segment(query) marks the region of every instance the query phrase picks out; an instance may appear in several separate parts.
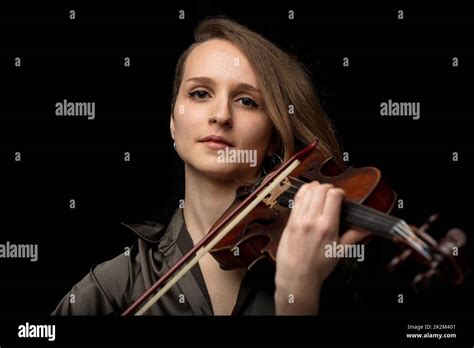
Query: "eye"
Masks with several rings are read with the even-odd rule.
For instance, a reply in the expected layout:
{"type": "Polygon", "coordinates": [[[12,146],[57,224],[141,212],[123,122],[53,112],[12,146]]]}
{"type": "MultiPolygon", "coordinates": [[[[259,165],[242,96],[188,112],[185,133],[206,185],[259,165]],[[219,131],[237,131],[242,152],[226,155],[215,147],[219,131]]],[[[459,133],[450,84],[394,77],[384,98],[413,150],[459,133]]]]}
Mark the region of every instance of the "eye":
{"type": "Polygon", "coordinates": [[[207,91],[203,90],[195,90],[197,91],[189,92],[188,95],[189,97],[202,100],[207,98],[205,97],[209,96],[209,93],[207,91]]]}
{"type": "Polygon", "coordinates": [[[243,97],[237,100],[241,102],[241,104],[247,107],[253,108],[257,108],[259,106],[255,101],[248,97],[243,97]]]}

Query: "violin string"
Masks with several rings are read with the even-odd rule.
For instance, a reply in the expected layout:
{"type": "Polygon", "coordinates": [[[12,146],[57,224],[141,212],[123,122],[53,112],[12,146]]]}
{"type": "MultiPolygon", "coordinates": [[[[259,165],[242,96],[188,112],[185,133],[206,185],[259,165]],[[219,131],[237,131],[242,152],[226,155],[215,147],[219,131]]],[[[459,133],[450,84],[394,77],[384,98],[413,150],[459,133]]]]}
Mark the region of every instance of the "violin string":
{"type": "MultiPolygon", "coordinates": [[[[359,217],[367,218],[369,217],[373,218],[373,214],[379,221],[377,222],[384,227],[389,229],[389,233],[390,235],[394,233],[394,226],[397,227],[403,220],[385,213],[376,210],[372,208],[355,203],[345,201],[345,210],[352,212],[350,213],[359,217]],[[350,204],[357,208],[358,210],[350,209],[350,204]],[[363,215],[358,214],[360,210],[363,215]],[[367,212],[367,214],[363,213],[367,212]]],[[[296,192],[305,182],[297,178],[290,176],[290,178],[295,181],[300,183],[300,185],[292,185],[290,181],[290,188],[296,188],[296,191],[288,190],[291,193],[295,194],[296,192]]],[[[408,238],[413,238],[413,235],[411,235],[404,229],[397,229],[397,233],[403,237],[408,238]]],[[[409,228],[408,225],[404,224],[409,228]]]]}
{"type": "Polygon", "coordinates": [[[303,182],[305,181],[299,179],[295,177],[289,176],[290,179],[294,181],[301,182],[299,183],[304,184],[307,182],[303,182]]]}
{"type": "MultiPolygon", "coordinates": [[[[350,205],[351,204],[360,207],[361,209],[365,209],[365,210],[384,218],[388,220],[390,220],[394,223],[396,223],[400,221],[400,219],[396,217],[384,213],[376,210],[376,209],[361,205],[356,203],[348,202],[346,200],[346,205],[350,205]]],[[[296,190],[292,190],[288,189],[287,191],[291,193],[296,194],[297,190],[301,187],[301,185],[294,185],[290,184],[291,189],[295,188],[296,190]]],[[[295,179],[303,184],[304,184],[304,182],[298,179],[295,179]]]]}
{"type": "MultiPolygon", "coordinates": [[[[360,216],[367,218],[371,217],[379,220],[379,222],[384,223],[388,226],[392,226],[400,221],[400,219],[391,216],[378,211],[372,208],[361,205],[347,201],[344,204],[344,210],[354,214],[360,216]]],[[[293,194],[297,192],[290,190],[286,191],[293,194]]]]}
{"type": "MultiPolygon", "coordinates": [[[[375,231],[373,230],[371,231],[377,234],[388,239],[392,238],[393,234],[399,235],[403,239],[407,241],[412,247],[427,257],[430,257],[430,249],[425,242],[416,237],[416,236],[411,229],[403,220],[399,219],[396,224],[380,222],[378,223],[387,229],[375,231]]],[[[354,216],[360,217],[362,222],[364,218],[373,217],[369,215],[362,213],[358,210],[354,210],[350,207],[346,210],[352,210],[351,214],[354,216]]]]}
{"type": "MultiPolygon", "coordinates": [[[[367,212],[369,213],[385,219],[394,223],[396,223],[400,221],[400,219],[391,215],[382,212],[370,207],[348,201],[346,201],[345,204],[348,208],[349,207],[353,206],[357,208],[354,209],[359,209],[362,211],[367,212]]],[[[296,194],[297,190],[288,189],[287,192],[294,194],[296,194]]],[[[296,186],[291,186],[294,187],[296,186]]]]}
{"type": "MultiPolygon", "coordinates": [[[[374,221],[374,217],[378,220],[377,223],[382,227],[387,228],[382,232],[390,236],[395,233],[409,242],[409,244],[413,246],[421,252],[428,256],[430,248],[424,241],[420,240],[408,225],[403,220],[376,210],[356,203],[348,203],[346,200],[345,210],[356,217],[363,218],[370,218],[374,221]]],[[[294,185],[290,183],[290,189],[285,191],[294,195],[305,182],[293,177],[289,177],[293,180],[300,183],[300,185],[294,185]]]]}
{"type": "MultiPolygon", "coordinates": [[[[346,205],[344,209],[352,214],[359,216],[359,217],[370,218],[375,221],[374,218],[378,220],[379,223],[384,224],[384,226],[392,226],[399,222],[400,219],[378,211],[372,208],[355,203],[347,201],[343,204],[346,205]]],[[[288,188],[287,192],[291,194],[295,194],[297,192],[288,188]]]]}
{"type": "MultiPolygon", "coordinates": [[[[362,221],[366,220],[370,218],[373,222],[377,223],[382,229],[382,231],[379,231],[389,238],[394,234],[393,227],[397,225],[401,221],[400,219],[376,210],[372,208],[355,203],[350,202],[346,201],[344,210],[351,214],[354,217],[358,218],[362,221]]],[[[290,184],[290,188],[286,191],[294,195],[301,186],[295,185],[290,184]]],[[[406,235],[406,237],[410,237],[403,232],[406,231],[402,231],[397,234],[406,235]]],[[[302,181],[296,178],[296,180],[303,184],[306,183],[302,181]]]]}
{"type": "MultiPolygon", "coordinates": [[[[418,238],[406,237],[403,239],[406,240],[411,247],[416,250],[421,254],[428,258],[431,258],[431,248],[423,241],[418,238]]],[[[397,231],[401,231],[404,229],[399,229],[397,226],[396,228],[397,231]]]]}
{"type": "Polygon", "coordinates": [[[350,207],[346,207],[345,210],[347,212],[354,217],[361,221],[360,225],[364,226],[364,221],[367,221],[369,218],[380,226],[380,230],[378,230],[377,233],[382,235],[382,236],[390,239],[392,237],[393,233],[392,229],[394,225],[395,224],[391,222],[387,222],[378,218],[374,219],[373,216],[363,213],[350,207]]]}
{"type": "Polygon", "coordinates": [[[404,238],[413,246],[416,246],[417,248],[420,252],[425,254],[425,256],[430,257],[431,253],[431,249],[429,245],[423,240],[421,239],[417,236],[406,222],[402,220],[400,224],[396,224],[398,225],[393,229],[399,232],[404,232],[404,234],[408,237],[404,238]]]}
{"type": "MultiPolygon", "coordinates": [[[[369,217],[372,221],[376,221],[383,231],[378,231],[386,235],[384,236],[390,239],[394,233],[398,235],[403,239],[406,240],[410,245],[429,258],[431,248],[422,240],[416,236],[416,235],[405,221],[401,219],[385,213],[376,210],[376,209],[347,201],[346,200],[344,210],[354,217],[360,218],[362,222],[369,217]]],[[[289,198],[293,198],[296,193],[306,182],[295,177],[289,176],[290,182],[290,188],[283,193],[283,196],[294,195],[289,198]]]]}

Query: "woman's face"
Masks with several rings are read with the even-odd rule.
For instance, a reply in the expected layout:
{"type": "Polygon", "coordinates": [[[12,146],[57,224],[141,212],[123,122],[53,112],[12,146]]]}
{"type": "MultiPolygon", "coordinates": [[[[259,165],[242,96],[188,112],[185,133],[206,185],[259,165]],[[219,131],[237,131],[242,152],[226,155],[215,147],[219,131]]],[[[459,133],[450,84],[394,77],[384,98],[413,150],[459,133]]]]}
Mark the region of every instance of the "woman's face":
{"type": "Polygon", "coordinates": [[[235,45],[228,41],[220,39],[213,39],[200,44],[193,49],[186,60],[182,80],[170,124],[171,133],[176,145],[176,149],[179,155],[187,165],[207,176],[215,179],[227,181],[236,179],[251,180],[258,176],[260,164],[269,149],[272,124],[264,109],[263,100],[256,75],[247,58],[235,45]]]}

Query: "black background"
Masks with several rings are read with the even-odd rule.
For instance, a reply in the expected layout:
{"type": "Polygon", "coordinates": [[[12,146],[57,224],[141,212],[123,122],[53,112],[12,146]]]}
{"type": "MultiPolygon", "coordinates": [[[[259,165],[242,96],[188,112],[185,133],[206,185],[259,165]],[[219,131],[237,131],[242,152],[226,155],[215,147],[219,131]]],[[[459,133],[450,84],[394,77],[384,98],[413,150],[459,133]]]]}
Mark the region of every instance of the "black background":
{"type": "MultiPolygon", "coordinates": [[[[208,16],[224,14],[255,30],[299,58],[311,71],[322,103],[336,128],[353,166],[374,166],[380,168],[386,180],[404,201],[404,208],[396,214],[414,225],[422,224],[431,213],[438,212],[442,218],[432,233],[438,238],[451,227],[463,228],[468,236],[467,256],[472,252],[471,198],[474,192],[471,182],[474,161],[472,87],[474,64],[472,37],[474,30],[473,11],[461,7],[431,6],[417,8],[395,3],[384,5],[333,5],[294,1],[288,4],[241,2],[198,1],[166,3],[153,6],[136,3],[91,5],[0,5],[0,129],[1,215],[0,240],[21,243],[39,243],[39,261],[1,259],[0,315],[9,324],[33,318],[45,319],[68,290],[87,273],[90,267],[116,256],[136,239],[119,223],[146,220],[166,221],[183,197],[183,166],[173,149],[169,131],[171,85],[177,57],[192,41],[193,29],[198,21],[208,16]],[[54,104],[63,100],[96,102],[96,119],[56,117],[54,104]],[[421,117],[418,121],[405,117],[380,117],[380,103],[388,100],[421,103],[421,117]],[[131,57],[131,68],[123,67],[123,57],[131,57]],[[342,57],[350,57],[350,67],[342,67],[342,57]],[[22,57],[21,69],[14,66],[14,57],[22,57]],[[288,20],[288,10],[295,10],[295,21],[288,20]],[[76,199],[76,210],[69,209],[69,199],[76,199]],[[22,162],[14,162],[14,154],[21,151],[22,162]],[[452,67],[452,57],[459,57],[459,67],[452,67]],[[122,155],[128,150],[132,161],[125,162],[122,155]],[[69,20],[70,9],[76,10],[76,20],[69,20]],[[459,152],[459,162],[452,162],[453,151],[459,152]],[[397,19],[397,10],[404,10],[404,20],[397,19]],[[178,20],[178,12],[185,10],[185,20],[178,20]]],[[[474,307],[471,297],[473,285],[470,272],[461,288],[437,288],[420,297],[409,288],[413,268],[394,274],[385,271],[384,266],[399,249],[385,241],[374,239],[368,249],[367,261],[361,272],[361,293],[365,308],[357,317],[377,319],[444,318],[440,323],[471,317],[474,307]],[[396,303],[398,293],[405,294],[405,304],[396,303]]],[[[399,342],[401,329],[396,327],[384,339],[399,342]]],[[[232,323],[245,327],[246,320],[232,323]]]]}

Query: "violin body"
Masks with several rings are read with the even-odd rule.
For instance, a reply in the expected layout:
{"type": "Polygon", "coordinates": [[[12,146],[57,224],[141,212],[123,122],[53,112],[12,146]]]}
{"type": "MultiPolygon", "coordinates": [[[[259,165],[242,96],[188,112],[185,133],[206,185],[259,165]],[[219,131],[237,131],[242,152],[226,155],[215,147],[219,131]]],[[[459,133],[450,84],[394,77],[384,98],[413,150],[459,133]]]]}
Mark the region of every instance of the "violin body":
{"type": "MultiPolygon", "coordinates": [[[[276,253],[281,235],[287,223],[291,209],[291,203],[286,205],[278,204],[269,205],[262,202],[209,252],[218,261],[222,269],[229,270],[240,268],[250,268],[258,261],[264,259],[276,260],[276,253]]],[[[302,162],[298,169],[291,174],[300,180],[306,182],[317,181],[321,183],[328,183],[343,189],[346,194],[346,199],[355,203],[364,204],[385,213],[390,213],[396,201],[396,195],[382,179],[381,173],[377,168],[371,167],[354,168],[350,167],[343,171],[336,165],[332,158],[324,156],[317,146],[312,151],[302,162]]],[[[252,191],[252,186],[242,186],[238,189],[236,200],[214,225],[216,225],[238,206],[252,191]]],[[[344,223],[341,223],[341,232],[345,229],[344,223]]]]}

